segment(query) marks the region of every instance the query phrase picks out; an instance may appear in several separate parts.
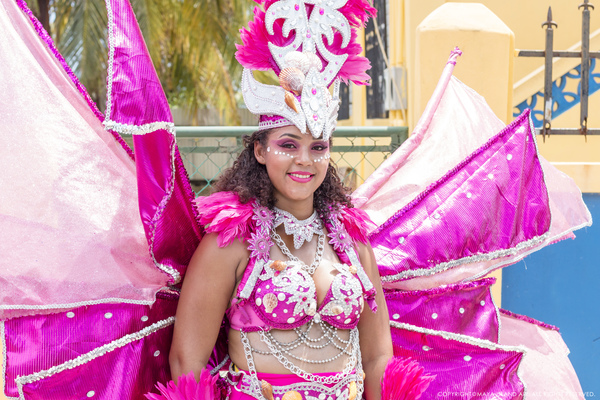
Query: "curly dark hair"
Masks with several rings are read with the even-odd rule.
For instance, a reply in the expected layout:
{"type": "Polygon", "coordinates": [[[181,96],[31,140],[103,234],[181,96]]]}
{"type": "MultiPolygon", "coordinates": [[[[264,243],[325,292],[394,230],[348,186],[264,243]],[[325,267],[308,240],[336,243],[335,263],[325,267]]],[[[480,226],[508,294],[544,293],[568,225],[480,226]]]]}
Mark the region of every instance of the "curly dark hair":
{"type": "MultiPolygon", "coordinates": [[[[213,192],[226,191],[232,191],[237,193],[242,203],[246,203],[255,198],[261,205],[272,208],[276,205],[276,199],[274,195],[274,188],[270,180],[265,166],[257,161],[254,154],[254,145],[257,141],[266,148],[268,139],[271,129],[257,131],[250,135],[243,135],[244,148],[232,166],[225,170],[213,188],[213,192]]],[[[330,162],[323,182],[315,192],[314,199],[314,206],[318,213],[327,214],[331,205],[335,208],[341,205],[353,207],[349,195],[350,189],[343,185],[333,164],[330,162]]]]}

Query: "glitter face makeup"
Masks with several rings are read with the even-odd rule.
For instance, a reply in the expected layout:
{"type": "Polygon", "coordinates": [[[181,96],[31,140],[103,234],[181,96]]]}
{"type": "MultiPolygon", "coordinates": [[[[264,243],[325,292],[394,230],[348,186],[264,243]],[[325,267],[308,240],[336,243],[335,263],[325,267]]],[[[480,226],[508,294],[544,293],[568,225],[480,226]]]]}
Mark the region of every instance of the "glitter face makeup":
{"type": "Polygon", "coordinates": [[[316,139],[309,135],[304,135],[293,125],[274,129],[269,135],[266,149],[258,144],[259,151],[254,150],[258,161],[266,166],[269,177],[275,188],[275,195],[278,200],[277,204],[281,209],[286,207],[281,205],[287,202],[306,201],[312,209],[312,200],[314,193],[323,181],[329,164],[330,154],[329,142],[321,139],[316,139]]]}

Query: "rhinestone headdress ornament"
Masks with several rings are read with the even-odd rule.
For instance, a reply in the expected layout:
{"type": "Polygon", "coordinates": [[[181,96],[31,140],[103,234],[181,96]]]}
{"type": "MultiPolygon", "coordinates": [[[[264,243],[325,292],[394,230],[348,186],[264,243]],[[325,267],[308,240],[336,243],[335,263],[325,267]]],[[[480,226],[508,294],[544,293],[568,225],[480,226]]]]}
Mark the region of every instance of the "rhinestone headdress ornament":
{"type": "Polygon", "coordinates": [[[243,97],[247,107],[251,112],[260,116],[259,128],[264,129],[294,124],[303,133],[311,132],[314,137],[328,140],[336,125],[339,106],[339,87],[340,81],[364,85],[368,84],[369,76],[364,72],[370,68],[370,62],[360,55],[362,48],[357,42],[357,29],[364,26],[370,17],[375,17],[376,11],[367,0],[254,0],[261,5],[254,8],[254,20],[249,23],[249,27],[241,30],[242,45],[237,45],[236,58],[244,68],[242,80],[243,97]],[[280,87],[256,82],[252,70],[273,71],[279,76],[280,87]],[[328,89],[333,84],[333,96],[328,89]]]}

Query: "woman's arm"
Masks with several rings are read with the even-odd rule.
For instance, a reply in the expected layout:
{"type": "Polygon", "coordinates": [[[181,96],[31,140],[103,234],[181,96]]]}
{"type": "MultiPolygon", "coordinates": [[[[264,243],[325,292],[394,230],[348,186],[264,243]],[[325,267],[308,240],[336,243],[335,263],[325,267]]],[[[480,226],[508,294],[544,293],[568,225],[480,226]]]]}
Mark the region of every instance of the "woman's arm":
{"type": "Polygon", "coordinates": [[[223,248],[219,247],[217,243],[217,234],[207,234],[203,238],[191,259],[184,279],[177,310],[172,343],[169,358],[172,378],[177,382],[177,378],[192,371],[198,381],[202,369],[206,367],[217,339],[223,317],[233,293],[236,283],[237,277],[241,275],[247,263],[247,251],[245,246],[238,240],[223,248]]]}
{"type": "Polygon", "coordinates": [[[366,376],[365,383],[365,395],[367,400],[377,400],[381,399],[381,379],[387,362],[393,355],[393,351],[390,330],[388,312],[374,255],[371,246],[359,243],[359,256],[363,267],[377,291],[376,300],[378,308],[377,313],[373,313],[369,307],[365,307],[358,325],[360,338],[360,345],[362,356],[363,368],[366,376]]]}

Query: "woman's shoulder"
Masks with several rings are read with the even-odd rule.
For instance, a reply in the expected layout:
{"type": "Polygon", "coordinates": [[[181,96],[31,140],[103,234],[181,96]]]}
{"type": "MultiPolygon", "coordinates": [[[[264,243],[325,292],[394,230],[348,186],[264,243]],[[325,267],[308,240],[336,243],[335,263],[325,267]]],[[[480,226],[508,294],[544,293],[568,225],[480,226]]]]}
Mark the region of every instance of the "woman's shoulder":
{"type": "Polygon", "coordinates": [[[217,241],[220,247],[225,247],[229,245],[236,239],[244,241],[249,238],[252,231],[253,223],[252,218],[254,207],[254,201],[242,203],[237,193],[226,191],[215,193],[205,197],[199,197],[195,200],[199,215],[199,222],[203,226],[205,233],[213,233],[217,234],[217,241]]]}

